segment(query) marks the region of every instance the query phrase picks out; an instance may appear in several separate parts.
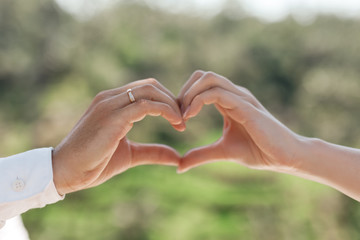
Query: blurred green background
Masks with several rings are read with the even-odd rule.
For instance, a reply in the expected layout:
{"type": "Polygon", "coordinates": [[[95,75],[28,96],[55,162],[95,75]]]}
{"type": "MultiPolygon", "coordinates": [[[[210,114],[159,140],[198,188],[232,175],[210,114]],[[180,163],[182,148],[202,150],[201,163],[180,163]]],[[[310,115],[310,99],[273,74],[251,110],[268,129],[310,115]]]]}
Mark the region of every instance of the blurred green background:
{"type": "MultiPolygon", "coordinates": [[[[308,136],[315,136],[334,143],[360,148],[360,50],[360,20],[344,19],[328,15],[319,16],[310,23],[300,23],[291,17],[271,23],[246,15],[235,1],[228,1],[216,15],[204,17],[195,14],[173,13],[149,6],[141,1],[126,1],[86,18],[77,18],[63,10],[52,0],[0,0],[0,156],[6,156],[37,147],[56,146],[70,130],[99,91],[120,86],[132,81],[153,76],[176,94],[193,71],[199,69],[214,71],[251,90],[274,115],[296,132],[308,136]]],[[[200,167],[182,175],[177,175],[172,167],[144,166],[131,169],[99,187],[68,195],[64,201],[39,209],[31,210],[22,216],[33,240],[95,239],[207,240],[258,239],[326,240],[337,239],[360,239],[360,205],[355,201],[325,186],[290,176],[268,172],[251,170],[232,163],[216,163],[200,167]]],[[[176,133],[163,118],[148,118],[137,124],[128,136],[136,141],[165,143],[184,153],[191,148],[212,142],[221,136],[222,118],[212,107],[206,107],[198,117],[190,121],[186,133],[176,133]]]]}

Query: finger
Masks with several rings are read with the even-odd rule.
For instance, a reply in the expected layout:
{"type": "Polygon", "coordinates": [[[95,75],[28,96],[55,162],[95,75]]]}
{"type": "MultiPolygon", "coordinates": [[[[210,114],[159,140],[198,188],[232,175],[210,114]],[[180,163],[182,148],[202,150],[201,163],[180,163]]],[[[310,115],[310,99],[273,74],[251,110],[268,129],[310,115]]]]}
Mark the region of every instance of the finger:
{"type": "Polygon", "coordinates": [[[194,72],[183,86],[178,95],[178,99],[179,98],[181,99],[185,93],[194,83],[195,82],[205,74],[205,72],[201,70],[198,70],[194,72]]]}
{"type": "MultiPolygon", "coordinates": [[[[153,78],[147,78],[149,79],[145,79],[132,82],[128,84],[127,85],[112,89],[102,91],[97,94],[93,100],[91,106],[94,106],[100,102],[105,100],[116,95],[126,92],[128,88],[129,89],[139,86],[147,84],[151,84],[156,86],[160,89],[161,89],[165,92],[171,97],[175,100],[176,100],[175,96],[155,79],[153,78]]],[[[90,107],[85,114],[91,110],[91,107],[90,107]]]]}
{"type": "Polygon", "coordinates": [[[186,109],[194,97],[202,92],[212,88],[213,87],[223,87],[224,89],[229,88],[235,88],[235,86],[228,80],[221,76],[211,72],[206,72],[199,78],[190,86],[188,88],[184,94],[182,100],[183,107],[186,109]]]}
{"type": "Polygon", "coordinates": [[[219,148],[218,143],[215,143],[210,145],[194,149],[185,154],[183,158],[181,159],[177,172],[179,173],[183,173],[191,169],[192,168],[205,164],[218,161],[225,160],[223,151],[219,148]]]}
{"type": "Polygon", "coordinates": [[[142,165],[154,164],[170,166],[178,166],[181,158],[179,153],[169,146],[157,144],[144,144],[132,143],[130,144],[132,156],[131,167],[142,165]]]}
{"type": "Polygon", "coordinates": [[[130,155],[128,156],[124,156],[124,149],[117,149],[111,159],[105,167],[101,172],[94,182],[90,183],[87,187],[88,188],[96,186],[106,181],[112,177],[121,173],[132,167],[143,165],[148,165],[152,164],[170,166],[178,166],[181,158],[177,151],[168,146],[164,145],[156,144],[140,144],[129,141],[123,139],[124,141],[128,141],[129,145],[130,155]]]}
{"type": "MultiPolygon", "coordinates": [[[[135,101],[140,101],[138,100],[144,99],[161,102],[165,103],[173,107],[173,109],[179,113],[180,115],[180,110],[175,100],[170,97],[164,92],[156,87],[156,86],[149,84],[144,84],[146,85],[142,85],[132,88],[131,91],[132,93],[135,98],[135,101]]],[[[127,91],[125,91],[121,93],[112,97],[112,101],[114,104],[114,108],[122,108],[130,104],[131,104],[127,91]]]]}
{"type": "Polygon", "coordinates": [[[224,110],[235,109],[237,106],[237,101],[239,97],[239,96],[236,95],[219,87],[216,87],[202,93],[196,96],[191,103],[191,104],[187,109],[187,111],[183,114],[183,118],[186,120],[197,115],[201,110],[204,105],[207,105],[214,104],[222,108],[221,114],[222,113],[223,114],[227,112],[224,110]]]}
{"type": "Polygon", "coordinates": [[[124,86],[118,88],[107,90],[101,92],[96,96],[94,101],[99,102],[104,100],[108,98],[122,93],[127,91],[127,89],[131,89],[139,86],[146,85],[153,85],[162,91],[175,101],[176,101],[176,98],[172,92],[165,87],[157,80],[153,78],[147,78],[149,79],[145,79],[132,82],[124,86]]]}
{"type": "Polygon", "coordinates": [[[149,100],[142,99],[138,101],[123,108],[117,110],[114,115],[115,123],[123,127],[124,131],[128,131],[131,127],[133,123],[140,121],[148,115],[151,116],[161,116],[165,119],[177,130],[182,131],[179,127],[183,122],[182,116],[169,105],[165,103],[157,102],[149,100]]]}
{"type": "Polygon", "coordinates": [[[226,113],[226,112],[222,107],[215,103],[215,108],[219,111],[217,112],[221,112],[219,113],[224,116],[226,113]]]}
{"type": "Polygon", "coordinates": [[[202,77],[205,72],[201,70],[198,70],[194,72],[183,86],[179,93],[177,98],[179,102],[180,107],[181,106],[183,97],[185,93],[198,79],[202,77]]]}
{"type": "Polygon", "coordinates": [[[196,96],[187,110],[183,115],[185,121],[192,117],[196,116],[201,110],[204,105],[215,104],[222,109],[221,113],[225,116],[225,115],[229,116],[238,122],[243,124],[245,122],[256,117],[256,108],[241,97],[233,93],[218,87],[216,87],[202,93],[196,96]]]}
{"type": "Polygon", "coordinates": [[[164,86],[157,80],[153,78],[148,78],[150,79],[141,80],[131,83],[124,87],[123,89],[123,91],[126,86],[126,89],[132,88],[143,85],[148,84],[154,85],[156,87],[166,94],[172,99],[175,101],[176,101],[176,98],[173,93],[164,86]]]}
{"type": "MultiPolygon", "coordinates": [[[[165,93],[156,87],[155,86],[146,84],[136,87],[132,89],[132,93],[134,96],[137,102],[143,100],[150,100],[154,102],[159,102],[164,103],[168,105],[181,117],[181,113],[179,107],[176,102],[165,93]]],[[[127,91],[111,98],[106,100],[111,107],[109,108],[116,109],[120,109],[132,104],[130,101],[127,91]]],[[[175,129],[182,131],[185,129],[185,125],[183,121],[177,125],[175,129]]]]}
{"type": "Polygon", "coordinates": [[[96,95],[92,102],[90,106],[83,115],[80,120],[82,120],[97,104],[110,98],[116,95],[123,94],[121,93],[126,93],[127,89],[131,89],[140,86],[148,84],[154,85],[155,86],[166,94],[171,98],[177,103],[177,99],[176,98],[171,91],[170,91],[160,83],[160,82],[153,78],[147,78],[149,79],[140,80],[132,82],[124,86],[118,88],[102,91],[96,95]]]}
{"type": "Polygon", "coordinates": [[[98,177],[94,178],[96,180],[87,186],[88,188],[96,186],[106,181],[114,176],[119,174],[125,171],[130,168],[131,162],[131,158],[129,145],[128,143],[124,144],[124,142],[128,142],[128,138],[122,138],[119,143],[117,148],[111,157],[106,161],[102,162],[103,168],[103,170],[99,169],[99,173],[98,177]]]}
{"type": "Polygon", "coordinates": [[[257,107],[260,107],[261,105],[251,93],[246,89],[242,87],[236,85],[226,78],[215,73],[211,72],[207,72],[192,85],[186,92],[182,100],[183,108],[186,109],[189,105],[195,96],[205,91],[215,87],[220,87],[226,90],[242,97],[248,100],[252,104],[257,107]]]}
{"type": "Polygon", "coordinates": [[[138,86],[133,88],[132,91],[136,99],[146,99],[154,101],[157,101],[169,104],[176,111],[180,114],[181,113],[178,105],[176,101],[163,91],[155,86],[150,84],[146,84],[144,85],[138,86]]]}

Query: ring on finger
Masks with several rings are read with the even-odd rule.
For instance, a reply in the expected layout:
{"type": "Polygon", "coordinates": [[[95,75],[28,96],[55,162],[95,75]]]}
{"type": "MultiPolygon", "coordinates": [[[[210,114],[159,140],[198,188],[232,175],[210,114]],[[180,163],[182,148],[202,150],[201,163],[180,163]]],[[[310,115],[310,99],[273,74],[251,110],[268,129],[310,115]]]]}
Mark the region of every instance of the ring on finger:
{"type": "Polygon", "coordinates": [[[128,90],[126,91],[130,102],[131,103],[135,102],[136,100],[132,92],[132,91],[131,87],[130,89],[126,89],[128,90]]]}

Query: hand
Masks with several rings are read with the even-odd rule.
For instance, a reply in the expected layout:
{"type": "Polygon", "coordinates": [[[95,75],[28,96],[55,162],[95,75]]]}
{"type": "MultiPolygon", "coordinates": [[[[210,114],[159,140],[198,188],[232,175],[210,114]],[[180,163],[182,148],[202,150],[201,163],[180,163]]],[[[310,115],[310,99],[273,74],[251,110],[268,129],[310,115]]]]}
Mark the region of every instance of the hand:
{"type": "Polygon", "coordinates": [[[132,127],[134,122],[140,121],[147,115],[164,117],[177,131],[183,131],[185,127],[180,110],[172,93],[154,79],[135,81],[123,87],[102,92],[97,95],[88,109],[67,137],[54,149],[53,157],[54,183],[60,195],[95,186],[132,167],[147,164],[156,164],[178,166],[180,157],[176,151],[167,146],[155,144],[138,144],[130,141],[125,137],[132,127]],[[136,99],[135,103],[130,103],[127,92],[130,87],[136,99]]]}
{"type": "Polygon", "coordinates": [[[299,148],[301,137],[290,130],[271,115],[247,89],[233,84],[230,80],[211,72],[196,71],[190,78],[184,86],[179,95],[178,100],[182,105],[183,116],[185,121],[197,115],[201,110],[204,104],[214,104],[224,119],[223,135],[216,143],[189,151],[183,158],[179,165],[178,172],[184,172],[194,167],[207,163],[222,160],[234,161],[252,168],[280,171],[284,168],[288,170],[294,167],[297,163],[296,159],[299,148]]]}

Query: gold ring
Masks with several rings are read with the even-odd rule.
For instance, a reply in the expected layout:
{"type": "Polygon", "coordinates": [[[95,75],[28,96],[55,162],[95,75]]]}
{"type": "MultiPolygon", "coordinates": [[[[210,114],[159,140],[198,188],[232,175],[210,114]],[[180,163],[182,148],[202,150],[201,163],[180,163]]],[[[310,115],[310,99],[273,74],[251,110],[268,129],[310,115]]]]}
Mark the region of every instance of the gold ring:
{"type": "Polygon", "coordinates": [[[127,94],[129,98],[130,103],[132,103],[136,101],[136,100],[132,92],[132,89],[127,89],[127,94]]]}

